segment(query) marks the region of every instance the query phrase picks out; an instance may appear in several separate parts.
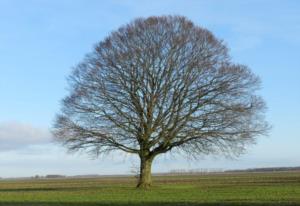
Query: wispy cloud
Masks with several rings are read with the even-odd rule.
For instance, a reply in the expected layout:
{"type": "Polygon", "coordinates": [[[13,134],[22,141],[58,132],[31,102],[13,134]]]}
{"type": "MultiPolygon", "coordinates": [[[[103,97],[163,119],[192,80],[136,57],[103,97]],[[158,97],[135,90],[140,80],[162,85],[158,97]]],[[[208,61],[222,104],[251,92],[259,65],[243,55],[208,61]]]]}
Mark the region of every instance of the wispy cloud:
{"type": "Polygon", "coordinates": [[[4,122],[0,123],[0,152],[2,151],[15,150],[19,150],[30,147],[31,146],[41,145],[50,143],[52,141],[51,134],[49,130],[45,128],[40,128],[32,126],[33,125],[17,122],[4,122]]]}

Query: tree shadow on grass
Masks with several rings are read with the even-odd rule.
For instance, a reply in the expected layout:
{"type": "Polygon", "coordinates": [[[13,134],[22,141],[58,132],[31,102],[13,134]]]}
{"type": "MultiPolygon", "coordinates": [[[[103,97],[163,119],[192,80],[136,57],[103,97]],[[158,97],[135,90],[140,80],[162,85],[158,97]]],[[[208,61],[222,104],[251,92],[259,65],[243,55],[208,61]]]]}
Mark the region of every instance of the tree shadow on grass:
{"type": "Polygon", "coordinates": [[[199,203],[179,202],[153,202],[129,203],[131,202],[125,203],[116,203],[110,202],[112,203],[105,202],[101,203],[101,202],[51,202],[0,202],[0,206],[300,206],[300,203],[278,203],[274,202],[266,203],[234,203],[236,202],[228,203],[224,203],[220,202],[216,203],[199,203]]]}

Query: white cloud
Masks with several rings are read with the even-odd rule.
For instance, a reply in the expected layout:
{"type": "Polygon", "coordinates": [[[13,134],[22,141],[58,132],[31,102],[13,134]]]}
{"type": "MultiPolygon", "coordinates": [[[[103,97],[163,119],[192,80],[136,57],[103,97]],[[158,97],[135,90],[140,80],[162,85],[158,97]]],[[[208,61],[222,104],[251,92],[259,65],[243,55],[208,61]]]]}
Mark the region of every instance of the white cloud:
{"type": "Polygon", "coordinates": [[[50,143],[52,141],[51,134],[49,130],[45,128],[41,128],[35,127],[29,124],[27,124],[16,122],[1,122],[0,125],[0,152],[2,151],[15,150],[19,150],[30,147],[31,146],[41,145],[50,143]]]}

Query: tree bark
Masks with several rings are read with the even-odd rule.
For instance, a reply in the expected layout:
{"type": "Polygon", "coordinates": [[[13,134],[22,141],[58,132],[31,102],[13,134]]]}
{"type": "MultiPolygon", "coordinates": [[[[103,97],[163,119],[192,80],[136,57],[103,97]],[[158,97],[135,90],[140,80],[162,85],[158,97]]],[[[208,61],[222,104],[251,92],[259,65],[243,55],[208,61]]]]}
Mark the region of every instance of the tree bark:
{"type": "Polygon", "coordinates": [[[146,189],[150,187],[152,183],[151,172],[151,168],[153,160],[153,158],[151,157],[140,157],[141,161],[140,166],[140,172],[139,179],[138,183],[137,188],[142,188],[146,189]]]}

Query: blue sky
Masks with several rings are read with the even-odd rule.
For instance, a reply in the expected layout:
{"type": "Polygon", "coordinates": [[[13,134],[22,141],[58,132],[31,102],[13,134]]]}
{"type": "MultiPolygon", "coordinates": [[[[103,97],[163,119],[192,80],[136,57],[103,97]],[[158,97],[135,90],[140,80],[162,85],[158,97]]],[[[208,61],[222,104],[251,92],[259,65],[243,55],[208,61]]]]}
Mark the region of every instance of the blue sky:
{"type": "Polygon", "coordinates": [[[263,80],[261,93],[268,105],[267,119],[273,127],[268,137],[259,138],[256,145],[249,147],[246,154],[234,160],[229,160],[222,157],[204,157],[197,161],[187,161],[181,157],[165,155],[154,162],[154,171],[166,171],[170,169],[191,168],[238,168],[284,166],[300,166],[300,103],[300,2],[291,0],[283,1],[260,0],[230,1],[154,0],[149,1],[127,0],[122,1],[70,0],[0,0],[0,169],[1,177],[40,175],[57,173],[70,175],[75,174],[109,174],[128,173],[131,167],[138,163],[134,157],[115,154],[94,160],[84,154],[68,154],[64,148],[53,143],[49,132],[55,115],[59,110],[59,102],[67,93],[66,78],[74,66],[83,59],[84,55],[91,51],[94,44],[100,41],[112,31],[138,17],[173,14],[186,16],[195,23],[210,30],[219,38],[224,40],[230,49],[230,53],[234,62],[248,65],[263,80]]]}

